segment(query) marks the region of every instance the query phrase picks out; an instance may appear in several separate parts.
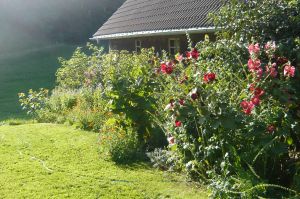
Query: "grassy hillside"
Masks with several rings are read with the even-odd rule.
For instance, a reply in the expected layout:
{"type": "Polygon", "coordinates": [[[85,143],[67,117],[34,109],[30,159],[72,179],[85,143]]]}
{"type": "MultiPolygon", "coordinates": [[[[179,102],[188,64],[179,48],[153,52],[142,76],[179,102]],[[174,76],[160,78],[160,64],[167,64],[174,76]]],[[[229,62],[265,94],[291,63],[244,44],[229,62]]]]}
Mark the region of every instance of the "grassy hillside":
{"type": "Polygon", "coordinates": [[[57,57],[68,57],[71,55],[75,48],[74,46],[64,45],[55,46],[15,53],[11,53],[6,55],[0,55],[0,120],[12,117],[19,117],[24,116],[24,112],[21,111],[18,101],[17,93],[28,91],[29,88],[37,89],[41,87],[48,88],[52,88],[55,83],[55,73],[59,65],[57,57]]]}
{"type": "Polygon", "coordinates": [[[26,49],[54,43],[58,43],[81,44],[89,41],[89,39],[98,29],[124,1],[124,0],[56,0],[32,0],[28,1],[20,0],[0,0],[0,22],[1,26],[0,37],[0,54],[6,52],[12,52],[17,49],[26,49]]]}
{"type": "Polygon", "coordinates": [[[177,174],[160,172],[142,164],[127,166],[118,166],[109,160],[105,160],[105,156],[99,153],[98,137],[97,134],[81,131],[59,125],[45,124],[29,124],[17,126],[0,126],[0,197],[3,198],[131,198],[129,199],[138,198],[182,198],[186,199],[193,198],[198,199],[207,198],[207,194],[200,188],[185,183],[183,177],[177,174]]]}

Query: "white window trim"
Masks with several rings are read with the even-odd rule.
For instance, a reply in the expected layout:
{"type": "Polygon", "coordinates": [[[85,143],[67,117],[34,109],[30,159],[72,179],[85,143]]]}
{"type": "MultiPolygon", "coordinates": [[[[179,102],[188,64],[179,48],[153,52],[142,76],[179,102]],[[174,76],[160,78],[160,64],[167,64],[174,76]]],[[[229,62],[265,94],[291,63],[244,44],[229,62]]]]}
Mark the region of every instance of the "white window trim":
{"type": "Polygon", "coordinates": [[[180,51],[180,40],[179,38],[169,38],[168,41],[169,53],[171,53],[171,49],[174,49],[175,54],[180,51]],[[175,46],[173,47],[171,47],[171,41],[174,40],[174,44],[175,46]],[[179,45],[177,46],[176,46],[176,42],[178,42],[179,45]]]}
{"type": "Polygon", "coordinates": [[[137,39],[136,41],[135,39],[135,48],[136,52],[138,52],[138,48],[141,49],[142,49],[142,44],[141,40],[137,39]],[[139,41],[139,46],[138,44],[139,41]]]}

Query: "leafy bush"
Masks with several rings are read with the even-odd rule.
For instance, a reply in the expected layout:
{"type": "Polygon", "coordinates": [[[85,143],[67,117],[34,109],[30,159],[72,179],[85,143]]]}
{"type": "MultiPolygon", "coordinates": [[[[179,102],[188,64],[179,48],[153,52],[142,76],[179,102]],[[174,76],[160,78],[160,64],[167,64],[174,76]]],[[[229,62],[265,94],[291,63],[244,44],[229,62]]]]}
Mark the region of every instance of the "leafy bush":
{"type": "Polygon", "coordinates": [[[153,167],[163,170],[176,171],[177,171],[181,168],[177,168],[177,166],[176,162],[180,161],[179,160],[179,158],[175,156],[173,152],[168,150],[165,150],[157,148],[154,151],[150,152],[147,153],[147,156],[150,160],[153,165],[153,167]]]}
{"type": "Polygon", "coordinates": [[[156,80],[157,76],[156,71],[159,66],[159,62],[156,57],[153,49],[144,50],[139,54],[124,51],[120,52],[112,52],[108,54],[102,54],[102,49],[88,44],[86,53],[83,49],[78,48],[74,53],[70,60],[61,60],[62,66],[57,73],[57,86],[52,92],[50,97],[44,101],[44,109],[36,111],[39,121],[48,122],[68,123],[82,129],[95,131],[105,135],[105,122],[113,120],[119,121],[120,117],[130,122],[130,127],[123,125],[118,126],[118,135],[122,135],[123,139],[121,142],[120,136],[116,136],[114,140],[108,139],[111,143],[110,147],[115,150],[110,150],[113,157],[115,157],[114,153],[119,153],[118,158],[113,158],[116,160],[127,159],[127,153],[116,152],[125,150],[127,146],[132,150],[131,154],[135,148],[137,153],[141,151],[152,150],[157,147],[162,147],[166,145],[166,139],[161,129],[155,125],[150,116],[156,113],[156,99],[155,92],[161,93],[162,88],[156,80]],[[132,132],[128,134],[124,133],[128,131],[132,132]],[[137,142],[139,147],[135,147],[137,142]],[[134,145],[130,148],[128,145],[134,145]]]}
{"type": "Polygon", "coordinates": [[[160,92],[161,90],[157,81],[156,68],[159,64],[153,49],[144,49],[140,54],[130,53],[125,51],[117,52],[113,52],[103,57],[103,61],[101,69],[101,78],[104,98],[106,99],[110,111],[117,115],[125,115],[126,118],[131,121],[137,131],[140,142],[146,144],[143,148],[153,149],[153,148],[162,146],[166,143],[162,131],[158,128],[154,126],[150,116],[156,112],[156,100],[154,93],[156,92],[160,92]]]}
{"type": "Polygon", "coordinates": [[[22,109],[27,111],[27,114],[31,115],[36,116],[37,112],[37,111],[42,110],[45,106],[49,91],[46,89],[41,88],[39,91],[34,91],[31,89],[29,90],[27,94],[23,93],[19,93],[19,101],[21,105],[22,109]]]}
{"type": "Polygon", "coordinates": [[[102,54],[102,48],[95,48],[90,45],[86,46],[90,49],[93,49],[93,54],[89,57],[81,48],[77,48],[70,59],[66,60],[62,58],[59,58],[61,65],[56,74],[57,78],[57,82],[60,88],[69,89],[78,89],[84,87],[88,87],[92,86],[92,80],[97,78],[97,69],[98,63],[95,58],[102,54]]]}
{"type": "Polygon", "coordinates": [[[214,197],[224,198],[242,195],[253,197],[257,195],[266,196],[273,190],[266,183],[289,186],[295,173],[291,172],[293,168],[290,163],[295,161],[289,155],[289,151],[294,151],[298,140],[293,140],[293,135],[298,134],[299,124],[291,111],[298,103],[298,99],[293,96],[294,90],[291,81],[294,77],[295,67],[287,60],[282,64],[272,58],[274,53],[278,56],[275,45],[271,47],[269,42],[263,49],[258,45],[250,44],[249,49],[250,55],[247,51],[248,45],[225,40],[220,40],[213,43],[206,41],[198,43],[195,49],[188,53],[186,58],[181,57],[176,61],[167,60],[161,64],[161,75],[166,80],[162,83],[166,88],[162,103],[165,108],[161,118],[157,118],[164,129],[176,140],[174,145],[170,148],[182,158],[179,164],[189,173],[192,178],[206,182],[215,190],[214,197]],[[168,73],[165,69],[166,66],[170,67],[168,73]]]}
{"type": "Polygon", "coordinates": [[[142,150],[141,145],[138,138],[137,130],[132,127],[132,123],[125,118],[123,114],[123,116],[118,116],[112,117],[106,121],[101,130],[100,139],[100,143],[104,149],[108,150],[112,160],[118,163],[129,163],[134,162],[138,160],[142,160],[144,157],[142,150]]]}
{"type": "MultiPolygon", "coordinates": [[[[43,109],[35,110],[39,118],[53,122],[69,123],[80,128],[100,132],[101,143],[116,162],[127,162],[137,159],[148,150],[150,159],[158,168],[182,170],[187,172],[192,179],[205,182],[213,189],[212,197],[216,198],[299,197],[299,178],[300,126],[299,37],[299,2],[294,0],[264,1],[239,1],[233,0],[214,17],[216,25],[221,27],[217,42],[210,42],[208,37],[184,55],[176,55],[175,60],[169,58],[166,53],[161,57],[156,57],[153,49],[144,50],[139,54],[124,51],[102,54],[102,50],[90,45],[88,47],[91,52],[85,53],[82,49],[78,49],[70,60],[64,60],[57,74],[58,85],[49,98],[41,100],[43,109]],[[167,143],[167,136],[169,142],[168,151],[155,149],[164,147],[167,143]],[[277,31],[289,31],[287,35],[277,31]]],[[[21,99],[27,98],[22,94],[21,99]]]]}

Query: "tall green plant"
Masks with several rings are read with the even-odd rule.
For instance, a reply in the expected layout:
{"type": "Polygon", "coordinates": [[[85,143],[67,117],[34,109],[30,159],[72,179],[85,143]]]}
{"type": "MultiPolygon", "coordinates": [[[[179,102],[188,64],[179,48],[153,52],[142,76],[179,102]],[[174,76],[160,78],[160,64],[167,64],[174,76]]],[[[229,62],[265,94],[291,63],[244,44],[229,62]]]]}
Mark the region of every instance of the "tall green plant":
{"type": "Polygon", "coordinates": [[[288,187],[296,173],[291,171],[290,163],[296,161],[288,154],[296,148],[292,135],[298,132],[299,124],[291,111],[297,104],[297,98],[293,96],[294,90],[292,80],[295,76],[295,68],[289,60],[282,61],[274,60],[275,55],[281,56],[274,42],[269,42],[262,46],[258,44],[245,44],[227,40],[220,40],[213,43],[206,41],[198,43],[194,49],[187,53],[186,57],[178,56],[176,60],[165,60],[161,65],[162,85],[166,88],[162,100],[162,116],[157,119],[167,134],[171,138],[170,147],[181,159],[179,163],[183,169],[187,171],[192,178],[206,182],[215,190],[214,196],[220,198],[244,196],[251,197],[276,195],[277,188],[285,190],[287,195],[295,195],[295,191],[289,190],[283,186],[288,187]]]}

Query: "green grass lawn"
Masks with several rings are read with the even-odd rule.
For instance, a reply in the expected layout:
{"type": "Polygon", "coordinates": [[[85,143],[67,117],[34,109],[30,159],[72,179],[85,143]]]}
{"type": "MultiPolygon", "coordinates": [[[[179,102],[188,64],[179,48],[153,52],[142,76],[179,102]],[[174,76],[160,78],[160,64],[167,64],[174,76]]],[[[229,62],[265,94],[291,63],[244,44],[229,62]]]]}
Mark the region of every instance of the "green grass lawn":
{"type": "Polygon", "coordinates": [[[58,57],[68,57],[71,55],[75,48],[74,46],[62,45],[55,45],[57,46],[48,47],[25,52],[21,52],[11,53],[8,55],[0,55],[0,120],[1,120],[13,117],[15,118],[20,117],[24,117],[25,113],[21,111],[20,106],[18,102],[18,98],[17,94],[20,92],[27,92],[30,88],[37,89],[41,87],[48,88],[53,88],[55,84],[55,73],[59,65],[58,61],[58,57]]]}
{"type": "Polygon", "coordinates": [[[127,166],[119,166],[108,160],[104,154],[100,153],[97,134],[78,130],[60,125],[46,124],[24,124],[26,125],[10,126],[6,125],[0,126],[0,198],[112,198],[147,198],[151,199],[158,198],[180,198],[187,199],[192,198],[199,199],[208,197],[205,190],[185,183],[184,179],[181,175],[155,170],[144,164],[139,164],[127,166]]]}

